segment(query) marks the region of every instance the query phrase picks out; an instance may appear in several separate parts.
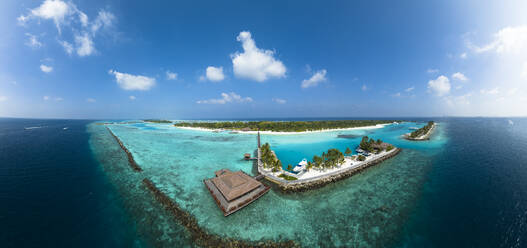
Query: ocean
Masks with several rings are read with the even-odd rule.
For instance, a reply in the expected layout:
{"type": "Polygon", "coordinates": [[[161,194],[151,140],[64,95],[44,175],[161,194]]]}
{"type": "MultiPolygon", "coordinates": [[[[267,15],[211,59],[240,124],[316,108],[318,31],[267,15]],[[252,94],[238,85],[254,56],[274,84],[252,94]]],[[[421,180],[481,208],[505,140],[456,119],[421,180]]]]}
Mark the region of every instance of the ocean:
{"type": "Polygon", "coordinates": [[[434,118],[439,124],[430,141],[410,142],[400,138],[409,128],[422,126],[428,119],[403,118],[414,122],[388,125],[384,128],[288,135],[262,135],[262,142],[268,142],[285,164],[292,164],[332,148],[355,148],[363,135],[382,139],[403,149],[399,155],[348,179],[309,192],[288,194],[273,190],[242,210],[225,219],[204,187],[202,179],[214,176],[214,171],[223,168],[254,173],[253,163],[242,160],[243,153],[252,153],[256,146],[256,135],[207,132],[177,129],[165,124],[135,124],[109,125],[110,129],[121,139],[144,171],[137,173],[130,168],[126,155],[105,127],[88,120],[0,119],[0,247],[195,247],[189,232],[174,219],[152,196],[141,182],[145,178],[150,180],[184,210],[193,215],[201,227],[211,234],[245,240],[294,240],[307,247],[526,247],[527,232],[527,118],[434,118]]]}

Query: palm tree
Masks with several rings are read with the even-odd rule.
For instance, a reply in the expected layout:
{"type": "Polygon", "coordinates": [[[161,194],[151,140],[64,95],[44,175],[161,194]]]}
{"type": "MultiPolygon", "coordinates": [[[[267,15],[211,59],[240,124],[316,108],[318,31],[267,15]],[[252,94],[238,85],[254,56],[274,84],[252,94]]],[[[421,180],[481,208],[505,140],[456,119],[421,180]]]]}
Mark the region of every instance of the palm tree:
{"type": "Polygon", "coordinates": [[[351,150],[348,146],[345,151],[345,153],[348,157],[352,152],[351,150]]]}

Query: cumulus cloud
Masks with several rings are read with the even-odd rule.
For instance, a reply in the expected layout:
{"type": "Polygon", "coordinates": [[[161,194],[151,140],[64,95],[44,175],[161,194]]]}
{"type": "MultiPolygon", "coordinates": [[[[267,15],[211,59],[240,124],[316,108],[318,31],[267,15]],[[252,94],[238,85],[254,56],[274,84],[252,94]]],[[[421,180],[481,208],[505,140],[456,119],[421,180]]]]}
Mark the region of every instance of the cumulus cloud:
{"type": "Polygon", "coordinates": [[[99,29],[109,27],[113,25],[115,18],[115,16],[110,12],[104,10],[100,10],[96,18],[91,26],[91,30],[94,35],[99,29]]]}
{"type": "Polygon", "coordinates": [[[79,56],[86,56],[90,55],[95,52],[95,48],[91,37],[86,33],[82,34],[84,35],[75,35],[75,42],[77,47],[76,51],[79,56]]]}
{"type": "Polygon", "coordinates": [[[468,81],[468,79],[464,74],[460,72],[457,72],[453,74],[452,77],[453,79],[461,81],[468,81]]]}
{"type": "MultiPolygon", "coordinates": [[[[112,26],[115,21],[115,16],[111,13],[105,10],[100,10],[96,18],[91,23],[88,16],[80,10],[71,2],[67,2],[60,0],[45,0],[41,5],[33,9],[30,9],[28,14],[22,15],[17,18],[20,24],[25,24],[33,19],[44,20],[53,20],[61,36],[61,26],[70,27],[73,34],[73,41],[69,42],[61,38],[59,42],[63,47],[67,54],[71,54],[75,49],[78,56],[89,56],[95,53],[94,39],[98,31],[112,26]]],[[[42,45],[35,37],[30,36],[29,44],[34,47],[38,47],[42,45]]]]}
{"type": "Polygon", "coordinates": [[[442,75],[440,76],[434,80],[430,80],[428,83],[428,90],[432,92],[439,96],[447,95],[450,91],[451,87],[449,79],[446,76],[442,75]]]}
{"type": "Polygon", "coordinates": [[[286,68],[281,61],[274,58],[274,52],[270,50],[266,50],[258,48],[251,36],[251,33],[247,31],[242,31],[237,37],[237,41],[242,42],[243,53],[237,52],[231,55],[233,66],[235,76],[242,78],[250,79],[258,82],[262,82],[270,78],[278,78],[285,77],[286,68]]]}
{"type": "Polygon", "coordinates": [[[273,98],[272,101],[279,104],[285,104],[287,101],[284,99],[277,98],[273,98]]]}
{"type": "Polygon", "coordinates": [[[481,94],[488,95],[495,95],[499,94],[499,87],[494,87],[496,88],[488,89],[481,89],[480,92],[481,94]]]}
{"type": "Polygon", "coordinates": [[[49,73],[53,71],[53,67],[42,64],[40,66],[41,71],[47,73],[49,73]]]}
{"type": "Polygon", "coordinates": [[[33,48],[38,48],[42,47],[42,43],[38,40],[37,36],[33,35],[29,33],[24,34],[29,38],[25,44],[30,47],[33,48]]]}
{"type": "Polygon", "coordinates": [[[110,70],[108,74],[114,75],[117,83],[122,89],[127,90],[141,90],[143,91],[151,89],[156,83],[156,82],[155,78],[148,77],[140,75],[135,75],[124,73],[119,72],[114,70],[110,70]]]}
{"type": "Polygon", "coordinates": [[[26,15],[22,15],[17,18],[20,24],[25,24],[31,19],[37,18],[44,19],[48,19],[53,20],[60,34],[60,26],[65,20],[69,16],[73,14],[76,8],[72,5],[60,0],[46,0],[38,7],[30,10],[30,12],[26,15]]]}
{"type": "Polygon", "coordinates": [[[72,54],[73,50],[74,49],[72,44],[66,41],[64,41],[58,40],[59,44],[63,47],[66,53],[70,55],[72,54]]]}
{"type": "Polygon", "coordinates": [[[467,57],[467,53],[465,52],[463,53],[461,53],[460,56],[461,59],[466,59],[467,57]]]}
{"type": "Polygon", "coordinates": [[[130,98],[129,99],[133,101],[134,100],[136,100],[136,97],[132,95],[128,97],[130,98]]]}
{"type": "Polygon", "coordinates": [[[303,80],[301,86],[302,88],[306,88],[313,87],[317,86],[319,83],[327,81],[326,76],[327,70],[326,72],[325,68],[314,73],[311,78],[303,80]]]}
{"type": "Polygon", "coordinates": [[[252,102],[254,100],[250,97],[243,97],[233,92],[229,92],[231,93],[221,93],[221,98],[216,99],[200,100],[196,102],[199,104],[224,104],[233,102],[236,103],[252,102]]]}
{"type": "Polygon", "coordinates": [[[206,79],[213,82],[218,82],[224,80],[225,77],[223,71],[223,67],[218,67],[208,66],[206,69],[206,74],[204,78],[203,76],[199,79],[202,80],[202,81],[206,79]]]}
{"type": "Polygon", "coordinates": [[[169,80],[177,80],[178,76],[178,74],[170,71],[166,71],[166,78],[169,80]]]}
{"type": "Polygon", "coordinates": [[[523,26],[507,27],[500,30],[494,34],[494,39],[489,43],[482,46],[473,45],[472,42],[468,41],[467,42],[468,47],[473,49],[477,53],[481,53],[490,51],[494,51],[498,53],[516,53],[527,50],[527,25],[521,25],[523,26]]]}
{"type": "Polygon", "coordinates": [[[413,86],[411,87],[410,87],[404,90],[407,92],[410,92],[414,90],[416,88],[413,86]]]}

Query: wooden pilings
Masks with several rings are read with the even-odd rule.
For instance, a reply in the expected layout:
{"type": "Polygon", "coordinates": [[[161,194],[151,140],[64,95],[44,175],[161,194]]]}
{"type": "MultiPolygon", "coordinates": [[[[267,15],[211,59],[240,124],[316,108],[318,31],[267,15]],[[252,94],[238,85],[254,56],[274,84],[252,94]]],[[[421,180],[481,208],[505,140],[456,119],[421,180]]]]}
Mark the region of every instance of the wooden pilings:
{"type": "Polygon", "coordinates": [[[110,133],[116,140],[120,146],[127,155],[129,163],[133,170],[137,172],[141,172],[142,170],[142,169],[135,161],[132,154],[131,154],[118,137],[107,127],[106,127],[107,129],[110,133]]]}

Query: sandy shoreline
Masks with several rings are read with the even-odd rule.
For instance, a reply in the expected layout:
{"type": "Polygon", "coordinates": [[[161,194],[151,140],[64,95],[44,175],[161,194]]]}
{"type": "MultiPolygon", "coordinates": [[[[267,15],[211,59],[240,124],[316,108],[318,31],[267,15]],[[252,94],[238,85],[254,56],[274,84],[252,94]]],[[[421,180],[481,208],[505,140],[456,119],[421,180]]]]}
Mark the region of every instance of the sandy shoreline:
{"type": "MultiPolygon", "coordinates": [[[[341,131],[356,130],[371,129],[375,129],[382,128],[390,124],[378,124],[374,126],[354,127],[350,128],[330,129],[326,129],[310,131],[294,132],[286,132],[264,131],[260,131],[260,134],[277,135],[288,135],[301,134],[318,133],[322,132],[341,131]]],[[[251,131],[231,130],[225,129],[219,130],[221,129],[212,129],[196,127],[175,127],[177,128],[189,130],[201,131],[214,132],[235,132],[245,134],[257,134],[257,131],[251,131]]]]}

